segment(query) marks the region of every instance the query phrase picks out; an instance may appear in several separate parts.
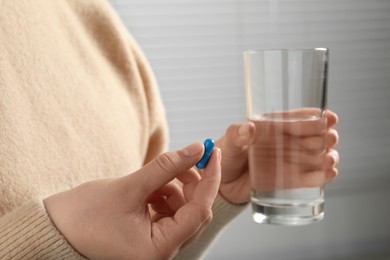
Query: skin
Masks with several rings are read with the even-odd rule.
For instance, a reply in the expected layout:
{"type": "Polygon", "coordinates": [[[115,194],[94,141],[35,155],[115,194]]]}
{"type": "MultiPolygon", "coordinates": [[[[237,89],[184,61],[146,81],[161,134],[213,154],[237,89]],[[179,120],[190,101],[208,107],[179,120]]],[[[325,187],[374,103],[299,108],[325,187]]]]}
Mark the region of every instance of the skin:
{"type": "MultiPolygon", "coordinates": [[[[211,207],[218,193],[232,204],[241,204],[249,202],[251,189],[248,165],[248,148],[265,129],[257,129],[252,122],[231,125],[223,136],[216,141],[217,145],[206,168],[200,172],[193,167],[202,157],[204,149],[202,143],[195,143],[179,151],[164,153],[142,168],[135,172],[120,178],[94,181],[83,184],[73,189],[48,197],[44,202],[47,212],[58,229],[79,253],[90,259],[169,259],[175,256],[180,249],[199,235],[212,218],[211,207]]],[[[303,136],[291,129],[284,136],[294,138],[293,146],[305,147],[309,150],[324,150],[323,155],[311,171],[309,167],[306,176],[316,176],[312,178],[307,178],[305,185],[327,184],[337,176],[338,153],[334,148],[338,141],[337,131],[333,128],[338,120],[337,115],[330,111],[325,111],[326,123],[321,127],[304,126],[313,131],[303,136]],[[316,171],[318,165],[323,165],[324,171],[316,171]]],[[[300,156],[307,150],[303,149],[293,155],[300,156]]],[[[273,146],[264,139],[264,144],[273,146]]]]}
{"type": "Polygon", "coordinates": [[[195,238],[212,219],[212,213],[211,208],[217,194],[221,176],[220,165],[220,150],[216,147],[207,166],[201,176],[193,167],[203,154],[203,143],[194,143],[188,147],[178,151],[163,154],[136,172],[120,178],[88,182],[70,190],[54,195],[44,200],[45,206],[49,215],[58,229],[67,239],[70,244],[81,254],[90,259],[170,259],[176,254],[180,248],[195,238]],[[178,181],[180,185],[176,184],[173,180],[178,181]]]}
{"type": "MultiPolygon", "coordinates": [[[[249,202],[250,198],[251,187],[248,164],[248,153],[249,145],[255,142],[257,134],[259,136],[264,129],[256,129],[255,123],[249,122],[241,124],[233,124],[227,130],[224,136],[217,141],[217,145],[222,149],[222,177],[219,192],[225,199],[234,204],[241,204],[249,202]]],[[[313,149],[324,150],[323,154],[312,170],[307,171],[305,183],[295,184],[295,186],[318,186],[330,183],[336,177],[338,173],[336,166],[339,161],[339,153],[334,149],[339,139],[337,131],[334,128],[338,121],[338,116],[333,112],[328,110],[324,112],[325,119],[325,125],[312,127],[306,122],[305,125],[306,132],[298,132],[295,130],[303,127],[295,124],[295,128],[285,128],[284,136],[287,138],[294,138],[296,142],[293,143],[301,147],[306,147],[308,150],[313,149]],[[322,172],[317,170],[319,164],[325,169],[322,172]]],[[[306,152],[302,149],[298,156],[306,152]]],[[[302,161],[310,161],[310,158],[302,161]]]]}

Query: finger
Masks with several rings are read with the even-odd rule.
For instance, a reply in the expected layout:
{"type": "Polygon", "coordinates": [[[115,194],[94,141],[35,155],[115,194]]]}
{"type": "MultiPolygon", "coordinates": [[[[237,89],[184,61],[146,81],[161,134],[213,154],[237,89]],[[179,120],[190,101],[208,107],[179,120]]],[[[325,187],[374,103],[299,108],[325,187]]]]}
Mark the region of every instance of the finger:
{"type": "Polygon", "coordinates": [[[298,165],[302,168],[312,169],[323,169],[324,167],[324,153],[311,153],[300,151],[289,150],[284,152],[284,161],[289,163],[293,165],[298,165]]]}
{"type": "Polygon", "coordinates": [[[163,215],[164,217],[173,215],[176,211],[172,210],[169,206],[166,201],[166,196],[152,195],[150,200],[149,201],[149,205],[152,211],[150,211],[151,216],[153,221],[158,221],[156,220],[160,219],[163,215]]]}
{"type": "Polygon", "coordinates": [[[336,166],[339,162],[339,155],[337,151],[332,149],[330,149],[325,155],[325,170],[313,171],[305,174],[304,180],[304,184],[303,185],[311,187],[318,186],[329,183],[338,175],[338,171],[336,167],[336,166]]]}
{"type": "Polygon", "coordinates": [[[198,183],[191,200],[189,201],[177,211],[173,219],[161,219],[158,224],[153,226],[153,237],[158,240],[160,235],[164,240],[165,246],[169,246],[173,247],[184,244],[188,240],[195,236],[205,225],[211,221],[212,216],[212,212],[211,208],[216,196],[217,196],[220,179],[221,170],[220,163],[220,148],[215,148],[206,167],[201,175],[201,179],[198,183]]]}
{"type": "Polygon", "coordinates": [[[185,172],[178,175],[177,176],[176,178],[183,184],[189,184],[193,183],[197,184],[199,180],[200,182],[201,177],[199,173],[199,172],[194,169],[191,169],[187,172],[185,172]]]}
{"type": "Polygon", "coordinates": [[[240,124],[233,124],[226,130],[225,134],[222,138],[217,141],[217,146],[220,147],[223,153],[222,162],[222,169],[224,181],[230,181],[231,178],[236,178],[236,174],[242,171],[243,167],[246,167],[247,161],[248,153],[247,155],[248,146],[254,142],[256,128],[254,122],[248,122],[240,124]]]}
{"type": "Polygon", "coordinates": [[[315,151],[324,151],[325,147],[325,142],[326,137],[322,136],[316,136],[301,138],[299,147],[298,149],[305,149],[315,151]]]}
{"type": "MultiPolygon", "coordinates": [[[[325,131],[327,127],[327,118],[322,116],[322,110],[318,108],[301,108],[267,115],[264,117],[271,119],[276,119],[274,120],[268,120],[260,121],[256,126],[260,132],[262,128],[266,131],[270,131],[274,132],[283,133],[296,136],[306,136],[317,135],[325,131]],[[288,121],[284,120],[285,121],[275,120],[278,119],[283,119],[281,118],[288,119],[288,121]]],[[[334,113],[329,111],[329,117],[334,118],[334,113]]]]}
{"type": "Polygon", "coordinates": [[[176,184],[172,182],[170,182],[157,190],[157,191],[152,194],[148,201],[152,206],[153,209],[158,212],[166,212],[165,208],[169,208],[169,212],[175,212],[186,203],[183,192],[181,188],[176,184]],[[163,203],[164,201],[163,205],[161,202],[161,198],[164,198],[163,203]],[[156,196],[158,198],[154,200],[153,200],[156,196]]]}
{"type": "Polygon", "coordinates": [[[328,184],[332,182],[338,175],[338,169],[334,167],[335,168],[330,169],[326,171],[326,183],[324,184],[328,184]]]}
{"type": "Polygon", "coordinates": [[[301,176],[299,184],[300,187],[319,187],[325,185],[326,181],[327,183],[327,178],[326,173],[322,170],[317,170],[319,171],[315,171],[307,172],[302,175],[301,176]]]}
{"type": "Polygon", "coordinates": [[[280,135],[287,135],[299,137],[317,136],[323,134],[327,129],[326,118],[312,118],[306,120],[284,121],[260,120],[256,122],[256,135],[258,139],[263,135],[267,134],[280,135]]]}
{"type": "Polygon", "coordinates": [[[325,132],[327,128],[326,118],[313,118],[309,120],[303,120],[287,122],[272,122],[272,126],[270,127],[274,127],[277,131],[281,131],[286,134],[288,134],[294,136],[312,136],[319,135],[325,132]]]}
{"type": "Polygon", "coordinates": [[[256,128],[253,122],[246,122],[239,124],[233,124],[229,126],[224,135],[221,139],[217,141],[217,146],[221,148],[224,152],[224,156],[236,156],[242,153],[243,149],[254,142],[255,132],[256,128]]]}
{"type": "Polygon", "coordinates": [[[221,178],[221,152],[220,148],[215,148],[208,164],[201,175],[201,179],[198,184],[194,192],[192,200],[198,203],[207,207],[211,208],[215,199],[217,195],[221,178]]]}
{"type": "Polygon", "coordinates": [[[332,149],[330,149],[325,155],[325,169],[330,170],[331,170],[336,167],[336,166],[339,162],[340,161],[339,154],[336,150],[332,149]]]}
{"type": "Polygon", "coordinates": [[[330,128],[337,124],[339,120],[337,114],[330,110],[325,110],[324,115],[327,119],[327,127],[330,128]]]}
{"type": "Polygon", "coordinates": [[[326,133],[324,139],[325,143],[325,147],[327,148],[331,148],[337,145],[339,141],[339,136],[337,131],[336,130],[331,128],[326,133]]]}
{"type": "Polygon", "coordinates": [[[185,200],[188,201],[192,199],[192,196],[198,184],[201,179],[200,173],[193,168],[186,172],[178,175],[177,178],[183,185],[183,187],[182,188],[185,200]]]}
{"type": "Polygon", "coordinates": [[[325,151],[325,135],[312,136],[308,137],[299,137],[287,135],[284,135],[280,137],[274,137],[276,136],[262,138],[261,143],[262,141],[264,149],[273,150],[282,149],[304,151],[311,152],[315,152],[319,153],[325,151]]]}
{"type": "Polygon", "coordinates": [[[285,147],[278,148],[270,147],[261,147],[253,152],[256,153],[256,163],[264,165],[278,165],[277,161],[283,162],[287,165],[298,166],[303,169],[310,170],[318,169],[322,169],[324,164],[325,149],[317,150],[293,149],[289,149],[285,147]]]}
{"type": "MultiPolygon", "coordinates": [[[[174,152],[167,152],[162,154],[139,170],[132,174],[127,176],[127,181],[130,183],[136,183],[143,188],[135,189],[135,191],[139,191],[141,197],[145,199],[145,194],[150,194],[173,179],[179,174],[188,170],[193,167],[203,154],[204,148],[203,143],[197,142],[181,150],[174,152]]],[[[129,185],[133,189],[134,185],[129,185]]],[[[134,191],[128,191],[133,193],[134,191]]]]}
{"type": "Polygon", "coordinates": [[[302,118],[315,116],[316,117],[321,117],[323,111],[319,108],[311,107],[303,107],[305,108],[300,108],[282,111],[278,112],[274,112],[265,114],[263,115],[267,118],[272,118],[276,119],[285,118],[302,118]]]}
{"type": "Polygon", "coordinates": [[[334,129],[331,128],[326,131],[323,135],[316,136],[304,137],[298,140],[293,140],[295,139],[288,140],[288,135],[286,141],[283,142],[287,145],[291,143],[292,144],[299,144],[297,145],[291,145],[292,148],[301,148],[311,150],[322,150],[331,148],[337,145],[339,141],[339,139],[338,132],[334,129]]]}

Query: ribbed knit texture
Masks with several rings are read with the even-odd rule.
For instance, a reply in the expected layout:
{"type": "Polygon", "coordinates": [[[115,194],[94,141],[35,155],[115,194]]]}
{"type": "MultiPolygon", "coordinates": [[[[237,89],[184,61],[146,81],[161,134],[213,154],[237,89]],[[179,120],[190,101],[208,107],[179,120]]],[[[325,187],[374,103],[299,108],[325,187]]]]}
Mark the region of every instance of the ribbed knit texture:
{"type": "Polygon", "coordinates": [[[7,250],[0,250],[0,259],[27,259],[31,260],[50,259],[83,259],[66,241],[57,230],[45,212],[41,199],[32,199],[14,211],[5,216],[0,223],[0,228],[1,232],[0,241],[1,248],[7,248],[7,250]]]}

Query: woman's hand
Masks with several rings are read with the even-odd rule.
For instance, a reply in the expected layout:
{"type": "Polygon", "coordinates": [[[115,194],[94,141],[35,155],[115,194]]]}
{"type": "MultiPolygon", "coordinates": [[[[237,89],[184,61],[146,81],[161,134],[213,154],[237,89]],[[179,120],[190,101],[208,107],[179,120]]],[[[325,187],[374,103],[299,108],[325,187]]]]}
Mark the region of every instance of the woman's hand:
{"type": "Polygon", "coordinates": [[[202,156],[204,147],[202,143],[194,143],[188,147],[178,151],[163,154],[139,170],[129,175],[117,179],[94,181],[86,183],[68,191],[57,194],[45,199],[44,203],[49,215],[58,229],[78,252],[88,258],[95,259],[168,259],[174,256],[183,245],[196,237],[211,220],[212,216],[211,208],[218,191],[220,180],[220,149],[215,149],[206,168],[200,175],[193,167],[202,156]]]}
{"type": "MultiPolygon", "coordinates": [[[[251,185],[249,180],[248,157],[248,149],[251,144],[258,140],[264,129],[256,129],[255,123],[249,122],[241,124],[233,124],[227,130],[224,136],[217,141],[217,146],[221,148],[222,152],[222,175],[220,187],[220,194],[231,203],[236,204],[247,203],[250,199],[251,185]]],[[[339,161],[339,157],[338,153],[334,148],[338,141],[338,134],[334,127],[338,121],[338,117],[334,112],[327,110],[325,113],[326,120],[323,126],[318,127],[314,125],[312,127],[305,122],[305,128],[313,133],[307,134],[303,131],[297,134],[292,128],[283,128],[285,137],[290,139],[289,144],[305,147],[312,152],[313,149],[319,150],[324,150],[325,154],[320,156],[318,161],[311,160],[306,162],[314,163],[313,168],[323,167],[325,171],[317,171],[307,172],[303,186],[309,186],[325,184],[331,182],[338,174],[336,166],[339,161]]],[[[264,154],[275,149],[276,144],[266,138],[261,140],[264,154]]],[[[299,153],[291,153],[292,150],[286,151],[286,155],[291,157],[286,161],[292,163],[292,159],[304,154],[305,150],[301,149],[299,153]]],[[[271,161],[266,160],[257,163],[263,163],[265,168],[269,168],[273,165],[271,161]]],[[[255,185],[267,185],[267,183],[258,183],[255,185]]],[[[294,111],[294,113],[301,112],[305,112],[305,108],[301,111],[294,111]]],[[[300,129],[298,125],[296,129],[300,129]]],[[[258,125],[257,128],[262,128],[258,125]]],[[[303,163],[303,160],[298,161],[303,163]]]]}

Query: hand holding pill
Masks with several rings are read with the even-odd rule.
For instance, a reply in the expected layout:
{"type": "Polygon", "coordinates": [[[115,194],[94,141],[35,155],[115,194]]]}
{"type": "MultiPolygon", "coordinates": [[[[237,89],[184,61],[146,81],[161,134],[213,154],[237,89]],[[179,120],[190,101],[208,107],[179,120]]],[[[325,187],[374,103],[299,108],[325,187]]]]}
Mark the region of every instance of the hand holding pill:
{"type": "Polygon", "coordinates": [[[197,142],[177,151],[164,153],[133,173],[114,179],[92,181],[87,184],[51,196],[44,201],[46,209],[55,225],[78,252],[91,259],[99,258],[112,259],[172,259],[183,245],[196,239],[212,218],[212,206],[217,195],[221,177],[221,158],[219,148],[213,150],[215,141],[209,140],[204,144],[197,142]],[[201,161],[200,167],[205,167],[201,174],[192,166],[201,161]],[[204,160],[200,160],[205,153],[204,160]]]}

